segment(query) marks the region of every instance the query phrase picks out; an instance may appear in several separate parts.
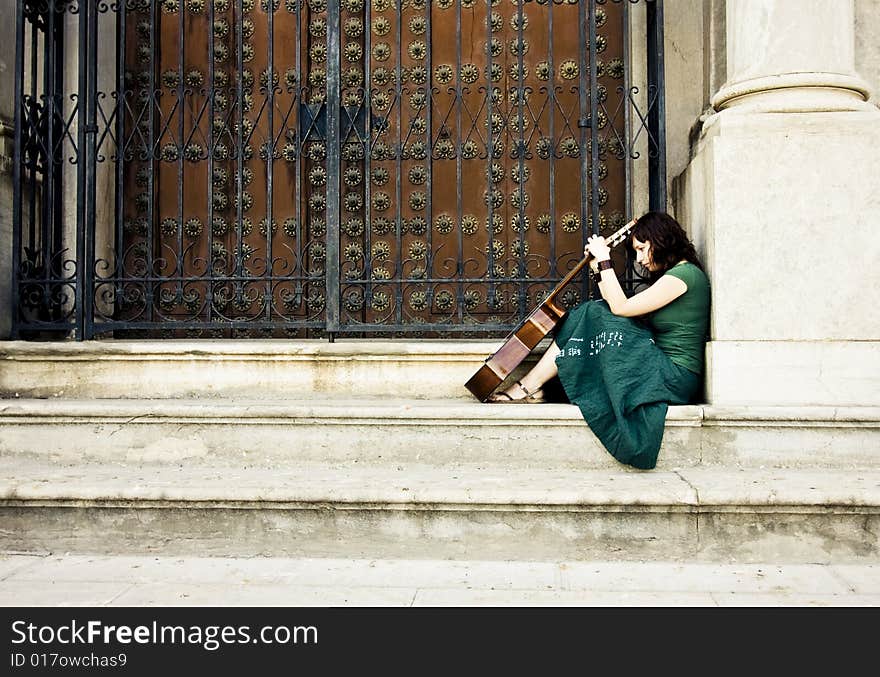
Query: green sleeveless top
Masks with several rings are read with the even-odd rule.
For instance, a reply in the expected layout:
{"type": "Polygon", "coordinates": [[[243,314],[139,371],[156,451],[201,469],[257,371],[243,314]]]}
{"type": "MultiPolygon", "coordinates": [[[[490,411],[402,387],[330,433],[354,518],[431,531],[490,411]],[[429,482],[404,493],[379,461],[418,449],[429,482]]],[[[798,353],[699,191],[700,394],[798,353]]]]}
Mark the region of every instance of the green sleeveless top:
{"type": "Polygon", "coordinates": [[[656,343],[668,356],[672,362],[698,374],[702,373],[704,361],[705,343],[708,338],[710,295],[710,287],[708,279],[704,272],[690,261],[675,266],[665,273],[682,280],[687,286],[687,290],[684,294],[665,306],[652,313],[648,318],[656,343]]]}

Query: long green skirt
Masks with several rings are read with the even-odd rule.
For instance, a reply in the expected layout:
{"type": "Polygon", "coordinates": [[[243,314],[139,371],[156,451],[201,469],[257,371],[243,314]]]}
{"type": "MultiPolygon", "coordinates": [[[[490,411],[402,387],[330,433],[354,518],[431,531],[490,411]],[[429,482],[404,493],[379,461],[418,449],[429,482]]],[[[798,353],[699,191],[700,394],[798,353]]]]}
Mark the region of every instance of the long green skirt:
{"type": "Polygon", "coordinates": [[[561,351],[556,360],[561,384],[570,402],[577,405],[590,428],[610,453],[620,462],[641,469],[655,468],[663,436],[668,404],[689,404],[700,389],[701,379],[699,375],[672,362],[654,341],[650,329],[629,318],[613,315],[604,300],[586,302],[576,307],[566,315],[556,332],[555,341],[561,351]]]}

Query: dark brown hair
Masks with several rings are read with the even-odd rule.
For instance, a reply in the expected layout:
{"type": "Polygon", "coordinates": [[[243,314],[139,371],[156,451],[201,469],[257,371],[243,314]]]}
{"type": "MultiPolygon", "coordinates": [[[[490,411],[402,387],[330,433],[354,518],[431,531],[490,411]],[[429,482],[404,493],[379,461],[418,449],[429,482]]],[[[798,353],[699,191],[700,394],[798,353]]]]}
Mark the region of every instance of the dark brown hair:
{"type": "Polygon", "coordinates": [[[627,246],[632,248],[632,238],[636,238],[642,242],[649,242],[651,246],[651,259],[659,269],[650,273],[651,279],[657,279],[682,259],[687,260],[703,270],[703,267],[697,256],[693,245],[681,225],[671,216],[663,212],[652,211],[646,213],[638,219],[627,242],[627,246]]]}

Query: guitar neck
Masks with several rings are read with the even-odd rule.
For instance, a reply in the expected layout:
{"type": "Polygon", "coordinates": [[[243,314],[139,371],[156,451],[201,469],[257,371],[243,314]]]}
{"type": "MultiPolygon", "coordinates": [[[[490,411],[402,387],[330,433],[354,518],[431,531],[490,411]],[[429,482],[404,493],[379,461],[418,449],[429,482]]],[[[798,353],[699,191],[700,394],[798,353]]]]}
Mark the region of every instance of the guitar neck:
{"type": "MultiPolygon", "coordinates": [[[[589,262],[592,257],[588,255],[583,258],[558,284],[548,295],[544,302],[553,304],[557,295],[578,275],[589,262]]],[[[613,233],[608,240],[609,247],[613,248],[625,240],[626,236],[635,223],[634,219],[613,233]]]]}
{"type": "Polygon", "coordinates": [[[555,305],[556,298],[561,292],[583,269],[589,262],[590,257],[585,257],[566,275],[548,295],[544,303],[550,303],[555,305]]]}

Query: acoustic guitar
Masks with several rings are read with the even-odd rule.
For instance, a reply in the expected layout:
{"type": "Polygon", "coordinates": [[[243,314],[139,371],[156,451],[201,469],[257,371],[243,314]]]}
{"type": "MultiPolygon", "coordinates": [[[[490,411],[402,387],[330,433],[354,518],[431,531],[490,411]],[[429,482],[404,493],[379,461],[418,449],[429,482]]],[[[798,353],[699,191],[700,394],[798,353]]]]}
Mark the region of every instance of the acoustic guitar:
{"type": "MultiPolygon", "coordinates": [[[[507,377],[530,353],[533,348],[557,325],[566,312],[557,305],[557,298],[561,292],[589,262],[592,257],[588,255],[581,260],[560,282],[537,308],[529,314],[507,338],[498,350],[486,359],[481,367],[464,385],[479,401],[485,402],[488,398],[507,377]]],[[[637,221],[632,220],[605,240],[611,248],[623,242],[637,221]]]]}

